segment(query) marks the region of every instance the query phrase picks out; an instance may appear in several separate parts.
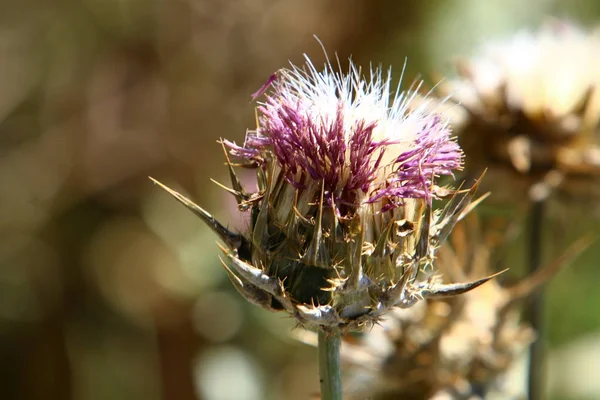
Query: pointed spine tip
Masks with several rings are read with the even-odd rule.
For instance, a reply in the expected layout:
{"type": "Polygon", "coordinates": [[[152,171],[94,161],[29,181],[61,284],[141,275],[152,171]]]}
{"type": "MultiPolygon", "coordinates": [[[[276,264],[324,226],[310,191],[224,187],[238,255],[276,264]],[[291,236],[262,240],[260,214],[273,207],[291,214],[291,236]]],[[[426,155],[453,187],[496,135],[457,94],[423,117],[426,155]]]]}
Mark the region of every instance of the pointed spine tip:
{"type": "Polygon", "coordinates": [[[149,177],[154,183],[159,186],[196,215],[228,245],[231,249],[239,250],[243,245],[245,240],[242,235],[233,232],[229,230],[204,209],[176,191],[168,187],[152,177],[149,177]]]}

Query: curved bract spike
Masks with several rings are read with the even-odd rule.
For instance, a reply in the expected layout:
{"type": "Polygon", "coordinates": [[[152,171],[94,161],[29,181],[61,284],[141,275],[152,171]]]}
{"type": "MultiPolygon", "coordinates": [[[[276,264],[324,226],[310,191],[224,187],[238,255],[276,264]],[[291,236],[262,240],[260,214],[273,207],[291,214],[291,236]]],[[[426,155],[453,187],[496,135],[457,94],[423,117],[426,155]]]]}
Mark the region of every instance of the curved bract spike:
{"type": "Polygon", "coordinates": [[[219,142],[222,146],[223,151],[231,182],[233,188],[231,189],[227,188],[220,184],[218,184],[226,189],[226,190],[234,195],[239,206],[250,200],[251,196],[246,192],[241,183],[234,169],[232,164],[224,141],[222,138],[219,142]]]}
{"type": "Polygon", "coordinates": [[[228,247],[232,249],[238,250],[243,247],[246,241],[242,235],[229,230],[218,221],[210,214],[202,208],[184,196],[151,177],[148,178],[171,195],[182,204],[205,222],[207,226],[211,228],[228,247]]]}
{"type": "Polygon", "coordinates": [[[586,234],[581,237],[572,244],[556,259],[553,262],[542,268],[538,268],[535,272],[525,278],[515,285],[508,287],[509,299],[507,306],[511,305],[518,301],[523,299],[532,294],[543,285],[555,276],[559,272],[568,266],[588,248],[597,238],[591,234],[586,234]]]}
{"type": "Polygon", "coordinates": [[[463,294],[476,288],[505,272],[509,269],[504,270],[499,272],[475,281],[465,283],[443,284],[439,284],[431,286],[420,291],[421,297],[431,299],[447,297],[463,294]]]}
{"type": "Polygon", "coordinates": [[[425,212],[422,221],[418,240],[415,255],[416,259],[420,259],[428,256],[430,243],[430,231],[432,220],[432,208],[430,205],[426,205],[425,212]]]}
{"type": "MultiPolygon", "coordinates": [[[[467,211],[473,210],[470,206],[473,198],[480,184],[485,173],[485,171],[468,191],[462,191],[459,189],[443,210],[439,218],[437,237],[434,244],[438,246],[444,243],[456,223],[466,215],[467,211]]],[[[485,197],[481,196],[484,198],[476,200],[475,205],[479,204],[485,197]]]]}
{"type": "Polygon", "coordinates": [[[243,280],[233,272],[221,257],[219,257],[222,265],[226,272],[232,284],[238,292],[252,303],[268,309],[272,309],[271,305],[272,303],[272,295],[267,292],[248,282],[243,280]]]}
{"type": "Polygon", "coordinates": [[[332,307],[328,305],[316,306],[305,306],[301,305],[297,307],[298,311],[302,318],[305,322],[310,323],[314,325],[323,326],[334,327],[343,323],[343,321],[338,314],[336,310],[332,307]]]}
{"type": "Polygon", "coordinates": [[[322,180],[321,186],[320,197],[318,206],[318,210],[313,231],[313,236],[305,254],[302,257],[302,261],[307,262],[309,265],[329,268],[327,253],[322,241],[323,235],[323,228],[322,224],[323,220],[323,210],[324,206],[323,193],[324,182],[322,180]]]}

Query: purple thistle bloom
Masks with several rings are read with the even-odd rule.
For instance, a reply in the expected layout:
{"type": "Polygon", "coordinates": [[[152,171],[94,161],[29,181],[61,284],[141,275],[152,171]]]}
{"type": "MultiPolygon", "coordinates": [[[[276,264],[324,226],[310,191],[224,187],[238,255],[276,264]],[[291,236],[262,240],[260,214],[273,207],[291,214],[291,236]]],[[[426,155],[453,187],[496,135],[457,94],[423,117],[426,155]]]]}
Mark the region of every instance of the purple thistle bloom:
{"type": "Polygon", "coordinates": [[[313,182],[323,183],[326,201],[330,203],[358,206],[363,203],[383,202],[388,210],[402,203],[402,198],[420,198],[429,201],[434,197],[433,186],[435,176],[450,175],[462,165],[462,151],[450,135],[450,129],[439,116],[425,111],[425,103],[411,110],[416,92],[391,92],[391,78],[389,73],[384,77],[381,69],[372,70],[368,81],[363,80],[359,70],[351,63],[349,74],[334,71],[329,64],[324,71],[318,72],[307,57],[306,71],[294,66],[271,76],[268,81],[257,93],[267,93],[266,100],[259,105],[259,126],[256,131],[249,132],[244,147],[229,144],[233,153],[243,159],[264,162],[266,152],[274,157],[289,183],[298,188],[305,188],[313,182]]]}
{"type": "Polygon", "coordinates": [[[230,232],[207,212],[176,192],[166,189],[208,224],[222,238],[227,272],[236,288],[251,301],[271,310],[285,310],[302,325],[330,331],[363,329],[375,322],[391,307],[410,307],[420,299],[460,294],[479,286],[490,277],[468,283],[444,285],[432,275],[435,252],[448,235],[453,226],[469,208],[478,184],[465,191],[446,191],[453,196],[443,209],[433,211],[432,200],[437,192],[434,179],[441,175],[451,175],[462,164],[462,151],[451,137],[449,128],[439,116],[429,113],[427,101],[415,102],[416,91],[390,93],[391,78],[379,69],[372,70],[367,81],[352,63],[348,74],[334,71],[329,65],[320,73],[307,58],[306,71],[295,67],[278,71],[254,95],[267,94],[259,106],[259,128],[248,132],[243,146],[224,140],[224,144],[242,165],[256,170],[258,191],[247,192],[238,178],[228,154],[226,158],[232,184],[228,191],[234,195],[240,210],[250,210],[249,230],[242,233],[230,232]]]}

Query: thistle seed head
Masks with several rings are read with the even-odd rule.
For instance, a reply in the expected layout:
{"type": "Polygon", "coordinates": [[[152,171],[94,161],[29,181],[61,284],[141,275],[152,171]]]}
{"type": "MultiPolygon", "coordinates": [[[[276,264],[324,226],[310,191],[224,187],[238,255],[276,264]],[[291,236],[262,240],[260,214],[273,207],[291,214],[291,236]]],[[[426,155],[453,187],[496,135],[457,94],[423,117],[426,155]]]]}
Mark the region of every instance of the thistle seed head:
{"type": "MultiPolygon", "coordinates": [[[[552,21],[536,32],[523,31],[506,41],[488,43],[478,56],[457,62],[458,79],[439,86],[443,95],[451,94],[465,111],[463,121],[453,120],[461,145],[469,156],[467,166],[471,172],[488,168],[493,176],[506,176],[515,184],[515,176],[534,200],[544,199],[553,189],[560,188],[564,194],[589,193],[589,188],[600,173],[600,149],[598,142],[600,123],[600,60],[598,56],[600,49],[600,36],[596,33],[590,34],[564,22],[552,21]]],[[[496,179],[487,180],[493,182],[503,185],[496,179]]]]}
{"type": "Polygon", "coordinates": [[[258,127],[248,132],[243,146],[224,140],[225,155],[232,182],[231,192],[236,198],[241,210],[249,210],[251,214],[249,231],[238,235],[229,232],[206,212],[180,195],[172,193],[211,226],[223,239],[224,265],[238,290],[250,300],[272,310],[286,310],[302,325],[322,329],[360,329],[371,324],[393,306],[409,307],[422,298],[459,294],[480,285],[489,278],[462,284],[441,285],[433,275],[435,251],[454,225],[470,208],[477,185],[468,190],[457,191],[439,188],[435,182],[439,175],[450,175],[462,165],[462,151],[452,138],[447,123],[439,116],[426,112],[426,106],[408,110],[415,91],[392,93],[390,74],[384,75],[380,69],[371,70],[367,80],[353,63],[348,74],[336,71],[329,65],[319,72],[307,57],[305,68],[292,67],[277,72],[253,97],[265,96],[258,106],[258,127]],[[236,176],[233,163],[257,171],[258,192],[248,193],[236,176]],[[451,197],[444,209],[434,210],[433,201],[444,195],[451,197]]]}
{"type": "MultiPolygon", "coordinates": [[[[408,309],[396,309],[386,314],[376,326],[366,332],[345,335],[341,351],[342,360],[349,364],[350,384],[347,389],[349,399],[485,399],[489,398],[510,399],[519,398],[523,389],[511,379],[511,370],[516,369],[528,346],[535,337],[535,332],[520,316],[520,303],[559,272],[593,242],[590,236],[584,236],[566,250],[559,258],[511,286],[494,281],[461,296],[447,299],[427,299],[408,309]]],[[[473,279],[494,270],[495,259],[506,247],[498,231],[484,231],[476,217],[471,215],[461,222],[453,231],[449,240],[439,250],[435,268],[447,279],[473,279]]],[[[316,335],[309,332],[295,332],[294,336],[306,343],[316,346],[316,335]]]]}

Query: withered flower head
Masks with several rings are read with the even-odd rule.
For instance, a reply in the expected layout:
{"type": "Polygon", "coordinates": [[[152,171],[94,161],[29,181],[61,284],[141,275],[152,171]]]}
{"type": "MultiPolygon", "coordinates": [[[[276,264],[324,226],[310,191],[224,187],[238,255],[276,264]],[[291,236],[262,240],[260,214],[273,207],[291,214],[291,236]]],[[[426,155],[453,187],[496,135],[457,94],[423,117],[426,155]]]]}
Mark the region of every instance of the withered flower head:
{"type": "MultiPolygon", "coordinates": [[[[597,34],[588,34],[568,24],[552,21],[535,33],[525,31],[504,42],[493,42],[484,47],[480,55],[468,60],[459,60],[457,67],[460,78],[441,86],[444,95],[451,93],[466,111],[464,121],[452,121],[461,145],[468,156],[467,167],[471,172],[489,167],[492,175],[509,171],[514,183],[515,172],[536,200],[548,195],[549,190],[560,186],[564,193],[586,190],[592,179],[596,179],[600,171],[600,149],[598,145],[600,114],[600,39],[597,34]]],[[[499,181],[488,179],[488,183],[499,181]]]]}
{"type": "Polygon", "coordinates": [[[425,106],[408,112],[413,93],[392,92],[390,75],[378,69],[371,70],[367,80],[353,64],[347,74],[335,71],[329,64],[320,73],[308,59],[304,70],[296,67],[279,71],[253,97],[266,96],[258,107],[258,128],[248,132],[243,146],[223,141],[234,193],[241,210],[251,210],[250,231],[242,234],[231,233],[204,211],[178,194],[171,192],[212,226],[224,242],[225,265],[236,288],[251,301],[272,310],[284,310],[294,316],[301,325],[325,329],[358,329],[371,323],[393,306],[408,307],[421,298],[462,293],[483,283],[487,278],[464,284],[441,285],[433,276],[434,253],[459,218],[468,211],[475,189],[457,192],[435,186],[437,175],[449,175],[461,166],[462,151],[450,135],[449,127],[439,116],[425,112],[425,106]],[[259,192],[247,193],[236,176],[230,157],[240,166],[256,169],[259,192]],[[433,211],[433,200],[449,193],[454,195],[443,210],[433,211]]]}
{"type": "MultiPolygon", "coordinates": [[[[495,280],[462,296],[444,299],[427,299],[408,309],[396,309],[386,314],[376,326],[360,334],[346,335],[341,351],[342,359],[351,365],[348,391],[350,399],[483,399],[491,398],[506,399],[520,398],[522,388],[510,378],[529,345],[535,338],[535,332],[520,316],[520,302],[559,272],[592,243],[591,236],[584,236],[573,244],[556,260],[512,285],[502,284],[495,280]]],[[[445,275],[446,279],[472,279],[494,271],[495,258],[504,250],[504,241],[497,231],[483,231],[473,214],[454,229],[449,240],[438,250],[437,270],[445,275]]],[[[315,334],[296,331],[295,336],[311,345],[316,343],[315,334]]]]}

